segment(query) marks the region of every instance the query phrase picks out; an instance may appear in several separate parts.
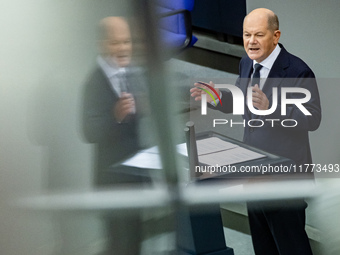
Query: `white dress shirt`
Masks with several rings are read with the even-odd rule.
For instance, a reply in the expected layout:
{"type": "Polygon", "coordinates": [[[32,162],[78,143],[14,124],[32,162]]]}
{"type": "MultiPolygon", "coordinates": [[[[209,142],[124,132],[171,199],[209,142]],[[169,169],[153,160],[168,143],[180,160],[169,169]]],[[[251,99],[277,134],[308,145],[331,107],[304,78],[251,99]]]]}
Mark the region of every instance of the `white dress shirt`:
{"type": "MultiPolygon", "coordinates": [[[[279,54],[281,50],[280,46],[278,45],[277,44],[275,48],[272,52],[266,59],[259,63],[260,65],[261,63],[262,67],[260,70],[260,89],[262,90],[266,80],[273,65],[279,54]]],[[[253,60],[253,72],[251,76],[252,77],[255,71],[255,64],[258,63],[256,60],[253,60]]],[[[251,86],[251,81],[249,85],[251,86]]]]}
{"type": "Polygon", "coordinates": [[[103,71],[108,79],[109,79],[111,86],[111,87],[115,93],[119,96],[121,95],[121,90],[119,85],[120,83],[119,79],[121,76],[121,74],[125,74],[126,71],[125,68],[121,68],[117,66],[114,62],[107,59],[102,56],[98,56],[97,58],[97,62],[100,67],[103,71]]]}

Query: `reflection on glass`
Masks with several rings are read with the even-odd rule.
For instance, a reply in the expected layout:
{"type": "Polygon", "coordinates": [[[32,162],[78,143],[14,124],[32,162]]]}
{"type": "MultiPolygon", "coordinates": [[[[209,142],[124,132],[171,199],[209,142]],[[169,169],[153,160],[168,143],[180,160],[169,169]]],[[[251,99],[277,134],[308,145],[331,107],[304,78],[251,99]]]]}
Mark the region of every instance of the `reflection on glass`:
{"type": "Polygon", "coordinates": [[[96,144],[96,154],[95,183],[100,184],[125,183],[141,181],[138,177],[114,173],[114,165],[122,161],[137,152],[141,147],[139,140],[138,128],[141,117],[146,106],[142,104],[145,99],[146,89],[143,76],[137,72],[136,67],[133,67],[132,58],[133,47],[130,27],[127,20],[122,17],[108,17],[101,20],[99,27],[99,43],[100,53],[97,58],[97,64],[87,81],[84,88],[83,114],[84,118],[83,127],[85,136],[88,141],[96,144]]]}
{"type": "MultiPolygon", "coordinates": [[[[121,165],[124,160],[136,153],[141,149],[139,130],[141,117],[146,111],[146,97],[147,89],[144,82],[144,78],[140,71],[132,62],[133,50],[133,44],[130,26],[126,18],[110,16],[101,20],[98,28],[100,53],[97,57],[97,64],[87,80],[84,89],[83,114],[83,128],[86,139],[91,143],[95,143],[96,148],[95,161],[95,186],[121,187],[125,188],[135,184],[141,184],[151,180],[146,169],[144,174],[138,173],[138,168],[121,165]]],[[[142,222],[139,213],[129,214],[108,214],[104,217],[107,236],[106,254],[139,254],[142,237],[142,222]]]]}

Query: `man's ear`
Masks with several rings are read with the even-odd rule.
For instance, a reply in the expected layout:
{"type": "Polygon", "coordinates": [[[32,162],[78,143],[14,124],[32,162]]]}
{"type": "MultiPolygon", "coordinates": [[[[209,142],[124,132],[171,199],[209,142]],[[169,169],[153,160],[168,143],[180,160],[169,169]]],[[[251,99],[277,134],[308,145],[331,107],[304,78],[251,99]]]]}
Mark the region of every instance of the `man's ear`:
{"type": "Polygon", "coordinates": [[[281,35],[281,31],[279,30],[275,30],[274,33],[274,43],[277,45],[279,41],[281,35]]]}

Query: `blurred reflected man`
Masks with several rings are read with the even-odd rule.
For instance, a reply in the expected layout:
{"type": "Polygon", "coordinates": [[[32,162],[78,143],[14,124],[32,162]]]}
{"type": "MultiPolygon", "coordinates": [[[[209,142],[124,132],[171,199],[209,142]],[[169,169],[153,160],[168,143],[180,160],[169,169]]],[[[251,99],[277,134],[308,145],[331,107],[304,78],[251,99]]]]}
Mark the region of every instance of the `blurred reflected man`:
{"type": "Polygon", "coordinates": [[[100,185],[113,180],[108,181],[106,173],[110,166],[135,153],[138,149],[138,113],[136,110],[136,98],[133,91],[136,87],[137,81],[133,81],[130,64],[132,56],[132,45],[130,29],[126,20],[121,17],[107,17],[101,21],[99,29],[100,35],[100,45],[101,53],[97,58],[97,67],[91,75],[85,87],[84,110],[84,132],[88,141],[97,144],[97,169],[95,178],[95,182],[100,185]]]}
{"type": "MultiPolygon", "coordinates": [[[[279,121],[273,127],[270,121],[259,127],[253,127],[246,125],[243,139],[245,143],[272,153],[292,159],[298,166],[312,163],[308,132],[316,130],[319,126],[321,121],[321,111],[319,94],[314,74],[310,68],[300,59],[286,51],[282,44],[278,44],[281,35],[278,18],[271,10],[261,8],[253,11],[245,17],[243,27],[243,36],[244,46],[247,56],[241,59],[239,70],[240,74],[236,85],[241,89],[245,97],[252,96],[252,103],[256,110],[267,110],[271,108],[273,97],[272,93],[273,87],[278,87],[278,108],[272,113],[265,116],[258,116],[246,110],[243,116],[245,123],[252,119],[274,119],[279,121]],[[286,116],[281,116],[281,90],[284,87],[306,88],[311,94],[310,100],[302,105],[312,114],[307,117],[294,103],[286,106],[287,112],[286,116]],[[298,124],[294,127],[284,128],[280,124],[283,119],[295,119],[298,124]],[[252,86],[252,95],[247,96],[247,88],[252,86]]],[[[274,201],[270,203],[248,203],[248,214],[254,249],[257,255],[308,255],[312,254],[308,238],[305,231],[305,209],[307,205],[303,199],[291,201],[274,201]]],[[[229,91],[220,91],[216,89],[220,95],[222,103],[215,105],[211,98],[207,97],[209,107],[227,113],[231,113],[233,109],[233,97],[229,91]]],[[[201,84],[195,83],[196,87],[191,89],[192,96],[197,100],[201,100],[202,90],[197,88],[201,84]]],[[[301,94],[295,93],[287,93],[288,98],[301,98],[301,94]]],[[[307,178],[313,177],[309,172],[307,178]]],[[[247,104],[244,109],[248,109],[247,104]]],[[[215,85],[211,82],[211,86],[215,85]]]]}
{"type": "MultiPolygon", "coordinates": [[[[129,25],[126,19],[122,17],[108,17],[101,20],[99,28],[99,37],[100,54],[97,58],[97,66],[92,73],[85,86],[83,117],[83,127],[85,136],[88,141],[96,144],[96,158],[95,185],[103,187],[133,184],[140,182],[139,177],[112,171],[113,167],[126,158],[138,151],[139,147],[138,131],[139,109],[136,103],[141,84],[140,79],[134,73],[131,65],[132,51],[132,39],[129,25]]],[[[106,227],[108,235],[108,247],[105,254],[134,255],[139,254],[141,235],[141,222],[138,215],[129,214],[129,216],[116,214],[106,218],[106,227]]]]}

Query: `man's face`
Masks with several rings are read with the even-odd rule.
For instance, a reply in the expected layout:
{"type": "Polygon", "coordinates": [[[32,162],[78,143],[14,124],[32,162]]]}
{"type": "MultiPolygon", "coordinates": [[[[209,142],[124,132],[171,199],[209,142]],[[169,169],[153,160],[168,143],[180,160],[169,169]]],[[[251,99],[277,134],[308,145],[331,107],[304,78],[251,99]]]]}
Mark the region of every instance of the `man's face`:
{"type": "Polygon", "coordinates": [[[103,43],[104,52],[107,56],[111,57],[116,64],[120,67],[125,67],[130,64],[132,53],[132,44],[130,31],[127,25],[124,24],[118,27],[116,25],[114,29],[108,29],[106,38],[103,43]]]}
{"type": "Polygon", "coordinates": [[[272,31],[268,29],[268,18],[264,15],[257,15],[255,14],[250,16],[246,17],[243,27],[243,37],[244,47],[246,52],[250,59],[255,60],[258,62],[261,62],[268,57],[275,48],[278,43],[280,36],[280,30],[272,31]]]}

